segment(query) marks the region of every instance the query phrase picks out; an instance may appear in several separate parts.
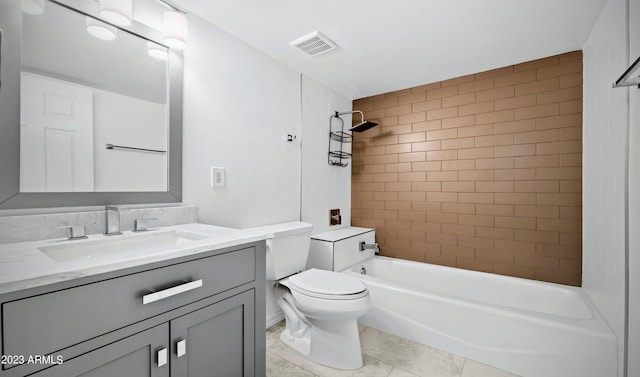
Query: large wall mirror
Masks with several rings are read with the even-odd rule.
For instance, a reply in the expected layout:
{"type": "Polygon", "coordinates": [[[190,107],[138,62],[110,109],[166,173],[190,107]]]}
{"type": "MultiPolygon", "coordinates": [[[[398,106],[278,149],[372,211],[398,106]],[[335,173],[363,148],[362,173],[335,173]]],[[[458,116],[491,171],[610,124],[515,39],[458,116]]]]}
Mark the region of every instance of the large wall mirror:
{"type": "Polygon", "coordinates": [[[25,0],[3,0],[0,4],[0,209],[118,204],[177,202],[181,201],[182,57],[180,53],[161,44],[161,32],[152,26],[162,15],[164,4],[155,0],[135,0],[134,23],[124,30],[99,19],[98,2],[83,0],[44,0],[44,11],[34,13],[24,8],[25,0]]]}

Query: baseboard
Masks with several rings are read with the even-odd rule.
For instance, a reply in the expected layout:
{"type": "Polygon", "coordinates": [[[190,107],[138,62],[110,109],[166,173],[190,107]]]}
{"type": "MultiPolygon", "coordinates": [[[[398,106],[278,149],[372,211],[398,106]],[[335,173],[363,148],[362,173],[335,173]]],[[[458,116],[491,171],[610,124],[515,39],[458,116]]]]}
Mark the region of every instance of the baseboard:
{"type": "Polygon", "coordinates": [[[279,312],[272,313],[266,316],[266,328],[269,328],[274,325],[278,323],[284,319],[284,313],[281,311],[277,311],[279,312]]]}

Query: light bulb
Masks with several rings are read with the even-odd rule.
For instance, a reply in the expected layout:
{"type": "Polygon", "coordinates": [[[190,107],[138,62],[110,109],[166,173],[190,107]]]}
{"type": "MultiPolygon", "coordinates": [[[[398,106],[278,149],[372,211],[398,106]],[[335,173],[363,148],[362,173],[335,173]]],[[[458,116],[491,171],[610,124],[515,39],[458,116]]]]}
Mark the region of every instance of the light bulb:
{"type": "Polygon", "coordinates": [[[166,61],[168,60],[168,52],[166,48],[153,42],[149,41],[147,43],[147,51],[148,55],[154,58],[159,60],[166,61]]]}
{"type": "Polygon", "coordinates": [[[116,25],[123,26],[130,26],[132,21],[133,5],[132,0],[100,0],[100,16],[107,21],[116,25]]]}
{"type": "Polygon", "coordinates": [[[186,15],[180,11],[174,10],[164,12],[164,43],[171,48],[183,49],[187,46],[188,26],[186,15]]]}
{"type": "Polygon", "coordinates": [[[91,17],[86,17],[86,28],[88,33],[93,36],[99,39],[104,40],[112,40],[117,36],[117,32],[116,28],[112,26],[91,17]]]}

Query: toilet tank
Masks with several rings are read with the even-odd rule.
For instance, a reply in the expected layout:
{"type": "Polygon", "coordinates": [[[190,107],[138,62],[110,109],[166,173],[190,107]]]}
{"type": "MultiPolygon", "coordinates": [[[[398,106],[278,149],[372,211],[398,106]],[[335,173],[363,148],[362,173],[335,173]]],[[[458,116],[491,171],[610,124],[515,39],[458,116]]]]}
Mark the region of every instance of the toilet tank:
{"type": "Polygon", "coordinates": [[[251,228],[251,230],[266,233],[266,280],[278,280],[306,269],[306,265],[310,244],[310,238],[312,230],[312,225],[307,223],[297,221],[292,222],[268,225],[251,228]]]}
{"type": "Polygon", "coordinates": [[[373,256],[375,251],[368,249],[360,251],[360,243],[371,244],[375,243],[375,230],[370,228],[349,227],[318,234],[311,235],[310,253],[307,262],[307,269],[314,268],[337,271],[341,271],[357,263],[359,263],[373,256]]]}

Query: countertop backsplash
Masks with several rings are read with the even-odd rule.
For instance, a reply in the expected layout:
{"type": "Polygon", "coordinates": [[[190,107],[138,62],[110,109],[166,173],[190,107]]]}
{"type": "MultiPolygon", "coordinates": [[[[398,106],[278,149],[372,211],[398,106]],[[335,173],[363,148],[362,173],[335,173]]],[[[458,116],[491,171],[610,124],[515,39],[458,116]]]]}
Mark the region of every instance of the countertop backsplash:
{"type": "MultiPolygon", "coordinates": [[[[93,234],[104,233],[105,229],[106,216],[104,210],[93,211],[10,216],[0,216],[0,244],[5,243],[24,242],[66,237],[69,232],[65,229],[57,228],[70,225],[85,225],[87,234],[93,234]]],[[[148,221],[148,228],[152,229],[156,227],[186,224],[197,222],[197,207],[192,205],[182,206],[159,207],[149,208],[132,208],[121,212],[121,230],[131,230],[135,219],[158,219],[148,221]]]]}

